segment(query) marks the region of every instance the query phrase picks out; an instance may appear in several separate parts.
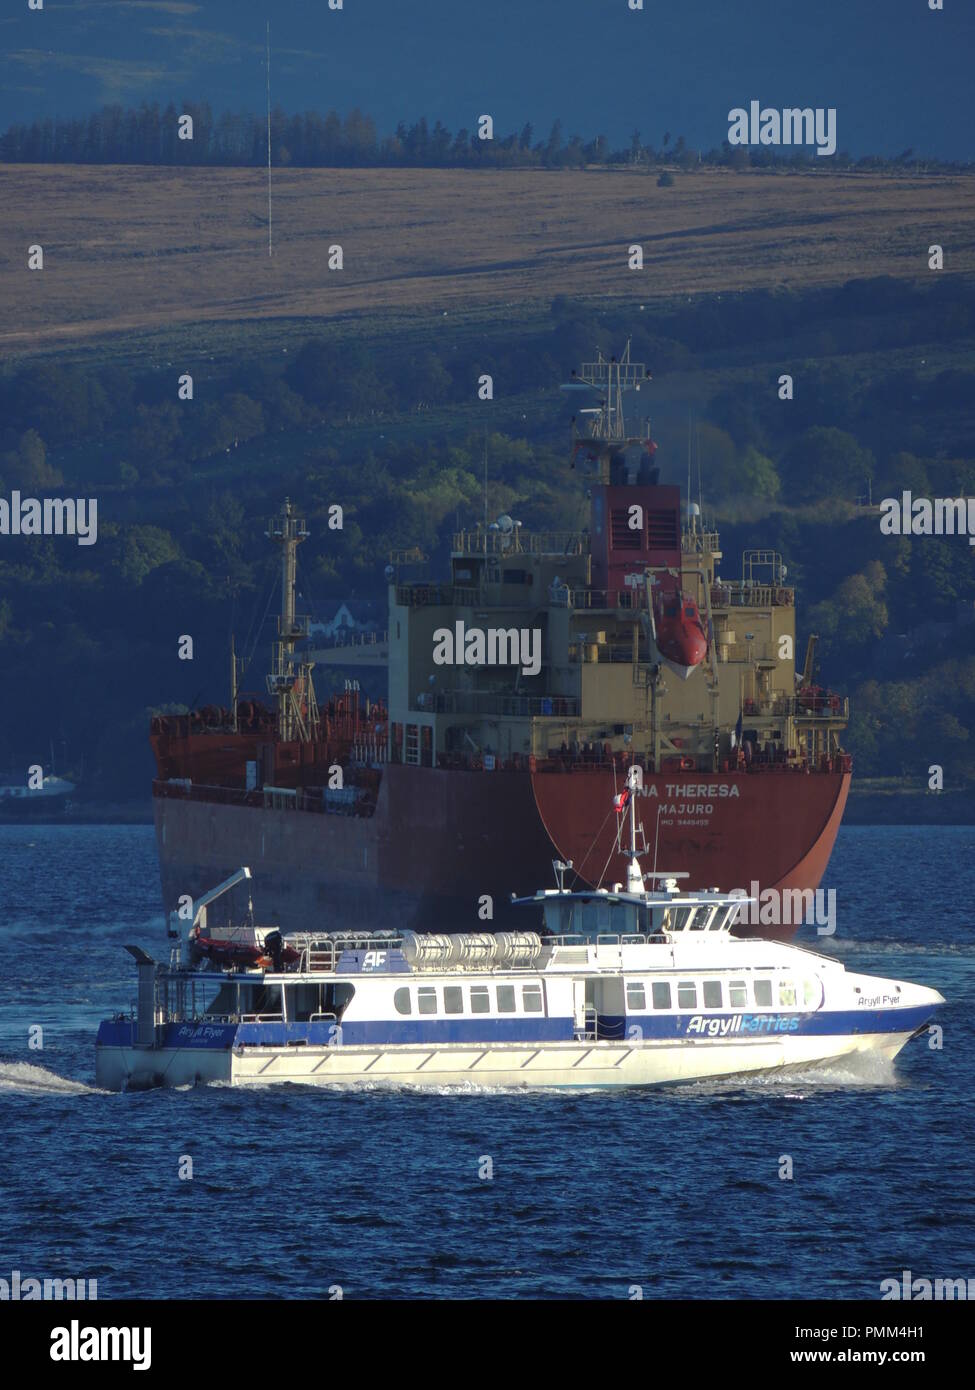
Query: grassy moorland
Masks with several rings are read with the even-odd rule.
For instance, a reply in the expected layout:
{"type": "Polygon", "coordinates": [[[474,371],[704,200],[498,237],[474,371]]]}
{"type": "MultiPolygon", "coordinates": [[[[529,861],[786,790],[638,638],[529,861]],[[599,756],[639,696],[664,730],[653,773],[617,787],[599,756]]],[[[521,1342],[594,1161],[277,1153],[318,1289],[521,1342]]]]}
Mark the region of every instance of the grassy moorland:
{"type": "Polygon", "coordinates": [[[288,330],[322,320],[374,319],[391,328],[421,312],[478,318],[524,315],[560,293],[657,304],[692,295],[784,286],[797,291],[868,276],[925,277],[929,244],[941,243],[951,272],[975,270],[975,177],[948,174],[780,173],[709,170],[679,174],[671,187],[658,187],[654,176],[631,170],[280,169],[274,173],[274,257],[267,256],[266,186],[260,170],[104,166],[0,165],[0,198],[6,213],[0,256],[0,349],[7,355],[80,347],[118,335],[167,333],[187,325],[236,326],[286,320],[288,330]],[[644,246],[644,271],[629,271],[625,251],[634,242],[644,246]],[[44,246],[44,272],[27,271],[27,247],[44,246]],[[328,270],[328,247],[342,245],[344,269],[328,270]]]}

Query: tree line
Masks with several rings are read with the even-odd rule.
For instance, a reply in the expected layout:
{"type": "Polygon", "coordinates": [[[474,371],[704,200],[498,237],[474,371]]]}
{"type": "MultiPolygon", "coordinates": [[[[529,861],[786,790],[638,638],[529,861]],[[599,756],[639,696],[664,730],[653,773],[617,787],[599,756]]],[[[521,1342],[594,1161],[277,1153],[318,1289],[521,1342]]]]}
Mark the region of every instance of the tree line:
{"type": "MultiPolygon", "coordinates": [[[[783,168],[935,171],[965,169],[972,165],[921,158],[910,148],[895,157],[869,155],[855,159],[843,150],[824,162],[809,148],[733,147],[726,142],[707,150],[693,148],[683,136],[666,131],[656,147],[634,129],[628,143],[620,147],[600,133],[589,139],[566,131],[557,119],[545,137],[528,121],[515,131],[482,139],[477,124],[451,132],[440,120],[400,121],[393,132],[381,135],[373,118],[356,108],[343,117],[335,111],[289,114],[279,107],[271,112],[271,155],[274,166],[319,167],[534,167],[551,169],[611,166],[694,168],[700,165],[736,168],[783,168]]],[[[0,136],[0,163],[132,164],[170,166],[261,166],[267,161],[267,122],[264,113],[215,113],[206,101],[184,101],[181,106],[144,103],[138,107],[108,104],[84,117],[52,118],[10,125],[0,136]],[[180,138],[181,122],[192,117],[192,138],[180,138]]]]}
{"type": "MultiPolygon", "coordinates": [[[[84,758],[86,790],[103,798],[144,795],[152,771],[146,744],[147,708],[168,701],[225,702],[229,630],[255,659],[244,688],[261,691],[278,563],[262,538],[264,520],[287,493],[299,501],[313,535],[300,554],[303,612],[327,597],[382,596],[387,551],[419,544],[442,577],[451,532],[483,518],[483,458],[487,450],[491,516],[507,511],[530,529],[566,530],[588,525],[587,476],[567,467],[568,404],[556,384],[599,344],[609,353],[631,336],[633,359],[646,361],[656,378],[706,367],[715,386],[692,427],[694,493],[700,451],[706,514],[718,513],[727,575],[736,574],[740,552],[758,543],[783,554],[800,593],[802,634],[820,633],[824,682],[853,695],[854,719],[848,739],[861,774],[910,773],[941,761],[954,784],[975,784],[975,622],[962,624],[975,599],[970,546],[952,536],[919,543],[881,535],[876,514],[851,508],[856,496],[975,494],[975,445],[970,414],[975,372],[959,365],[927,371],[918,351],[911,366],[886,371],[882,355],[894,348],[967,339],[975,332],[975,287],[957,278],[919,287],[885,278],[814,291],[728,295],[643,316],[561,298],[552,302],[548,326],[517,334],[505,322],[475,342],[441,335],[429,347],[342,345],[326,335],[295,343],[285,362],[242,358],[218,377],[198,372],[193,402],[176,400],[176,375],[43,359],[0,374],[0,494],[63,492],[99,497],[99,542],[92,550],[51,538],[6,538],[0,550],[0,647],[9,717],[0,736],[0,768],[33,748],[32,761],[45,761],[51,736],[84,758]],[[530,389],[538,398],[517,434],[492,425],[486,440],[472,397],[479,372],[493,374],[497,399],[530,389]],[[744,382],[739,368],[740,342],[768,345],[761,357],[796,371],[796,399],[783,404],[767,364],[744,382]],[[185,631],[199,639],[191,672],[176,659],[175,636],[185,631]],[[824,357],[790,363],[788,346],[799,332],[824,357]],[[344,506],[344,530],[328,531],[328,506],[344,506]]],[[[665,385],[649,403],[665,481],[686,481],[687,418],[667,411],[665,385]]]]}

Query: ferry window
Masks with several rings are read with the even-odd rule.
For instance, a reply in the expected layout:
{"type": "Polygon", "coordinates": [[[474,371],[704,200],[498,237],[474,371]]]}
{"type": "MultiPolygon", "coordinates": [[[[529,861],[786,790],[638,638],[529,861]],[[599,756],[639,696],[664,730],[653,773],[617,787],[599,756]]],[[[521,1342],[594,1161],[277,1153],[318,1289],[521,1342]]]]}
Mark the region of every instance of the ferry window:
{"type": "Polygon", "coordinates": [[[490,998],[488,986],[470,986],[470,1004],[471,1012],[475,1014],[482,1014],[490,1012],[490,998]]]}
{"type": "Polygon", "coordinates": [[[722,985],[720,981],[703,981],[703,1000],[705,1009],[716,1008],[721,1009],[723,1000],[722,985]]]}
{"type": "Polygon", "coordinates": [[[652,1000],[654,1009],[671,1009],[671,987],[669,982],[652,982],[652,1000]]]}
{"type": "Polygon", "coordinates": [[[733,980],[729,982],[729,993],[730,1007],[735,1008],[742,1008],[747,1007],[747,986],[745,980],[733,980]]]}
{"type": "Polygon", "coordinates": [[[815,1007],[819,1004],[821,995],[820,988],[818,981],[806,979],[803,983],[803,1002],[806,1007],[815,1007]]]}
{"type": "Polygon", "coordinates": [[[497,985],[497,1007],[499,1013],[511,1012],[515,1012],[515,991],[513,985],[497,985]]]}
{"type": "Polygon", "coordinates": [[[461,986],[444,986],[444,1012],[447,1014],[459,1014],[463,1013],[463,992],[461,986]]]}
{"type": "Polygon", "coordinates": [[[697,995],[696,984],[691,981],[679,981],[677,990],[678,998],[678,1007],[682,1009],[696,1009],[697,1005],[697,995]]]}
{"type": "Polygon", "coordinates": [[[718,910],[716,907],[709,909],[701,909],[701,913],[705,914],[699,928],[709,930],[713,928],[718,910]]]}
{"type": "Polygon", "coordinates": [[[418,1012],[421,1014],[435,1014],[437,1011],[437,998],[436,989],[432,987],[420,987],[417,992],[418,998],[418,1012]]]}
{"type": "Polygon", "coordinates": [[[712,914],[709,920],[708,929],[714,931],[721,930],[725,922],[728,915],[727,911],[716,907],[712,910],[712,914]]]}
{"type": "Polygon", "coordinates": [[[529,984],[522,987],[522,1003],[524,1012],[543,1012],[541,984],[529,984]]]}
{"type": "Polygon", "coordinates": [[[646,1007],[645,989],[643,983],[637,982],[628,982],[626,988],[626,1003],[628,1011],[644,1011],[646,1007]]]}
{"type": "Polygon", "coordinates": [[[763,1007],[771,1007],[773,1002],[772,987],[772,982],[769,980],[756,980],[754,983],[754,994],[756,1006],[763,1007]]]}
{"type": "Polygon", "coordinates": [[[796,1007],[796,991],[794,983],[790,981],[780,981],[778,990],[780,1007],[792,1008],[796,1007]]]}
{"type": "Polygon", "coordinates": [[[704,930],[706,926],[707,920],[706,909],[693,909],[691,915],[687,928],[689,930],[704,930]]]}
{"type": "Polygon", "coordinates": [[[409,1015],[412,1010],[410,989],[406,987],[402,987],[395,990],[393,998],[394,1006],[397,1012],[402,1015],[409,1015]]]}
{"type": "Polygon", "coordinates": [[[689,919],[694,914],[695,908],[677,908],[673,912],[673,924],[670,928],[671,931],[678,932],[685,930],[689,919]]]}

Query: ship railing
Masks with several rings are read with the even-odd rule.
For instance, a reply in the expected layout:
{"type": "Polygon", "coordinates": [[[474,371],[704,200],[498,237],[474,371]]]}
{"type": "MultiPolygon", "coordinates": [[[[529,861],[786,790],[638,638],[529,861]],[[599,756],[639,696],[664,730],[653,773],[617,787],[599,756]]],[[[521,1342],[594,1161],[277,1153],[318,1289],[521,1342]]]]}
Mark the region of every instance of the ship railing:
{"type": "MultiPolygon", "coordinates": [[[[569,664],[632,664],[634,660],[632,642],[621,644],[600,644],[583,641],[569,645],[569,664]]],[[[646,654],[642,659],[646,665],[646,654]]],[[[642,660],[638,654],[637,661],[642,660]]]]}
{"type": "Polygon", "coordinates": [[[466,556],[528,554],[564,556],[579,556],[589,553],[589,537],[577,532],[529,532],[517,527],[507,533],[499,531],[454,532],[452,549],[455,554],[466,556]]]}
{"type": "Polygon", "coordinates": [[[284,1022],[284,1017],[283,1012],[277,1012],[275,1013],[258,1013],[242,1014],[240,1017],[240,1023],[253,1023],[284,1022]]]}
{"type": "Polygon", "coordinates": [[[396,603],[403,607],[464,606],[473,607],[481,602],[480,592],[476,587],[445,584],[419,583],[397,585],[396,594],[396,603]]]}
{"type": "MultiPolygon", "coordinates": [[[[360,793],[352,804],[326,800],[320,789],[313,791],[284,788],[262,788],[249,791],[221,786],[191,783],[188,779],[154,779],[153,794],[158,797],[266,809],[363,816],[372,816],[376,808],[375,799],[366,794],[369,788],[346,788],[360,793]]],[[[369,764],[373,768],[386,757],[384,752],[382,757],[369,764]]],[[[358,751],[368,753],[364,746],[358,751]]]]}
{"type": "Polygon", "coordinates": [[[716,638],[719,661],[731,663],[754,661],[778,661],[777,650],[774,644],[753,641],[749,643],[744,642],[728,643],[723,642],[719,631],[716,638]]]}
{"type": "Polygon", "coordinates": [[[685,527],[682,531],[682,548],[684,552],[700,554],[705,553],[714,553],[720,551],[720,544],[719,533],[711,531],[691,530],[685,527]]]}
{"type": "Polygon", "coordinates": [[[487,691],[448,692],[432,693],[425,692],[428,703],[423,708],[433,708],[435,713],[484,715],[492,714],[510,717],[570,717],[579,715],[579,701],[573,697],[561,696],[519,696],[487,691]]]}
{"type": "Polygon", "coordinates": [[[802,699],[796,697],[790,701],[791,706],[790,713],[795,719],[803,721],[814,720],[849,720],[849,698],[828,694],[824,695],[802,699]]]}
{"type": "Polygon", "coordinates": [[[611,591],[585,589],[560,589],[553,592],[553,606],[567,606],[577,609],[585,609],[599,611],[633,610],[641,607],[641,596],[639,591],[628,588],[611,591]]]}
{"type": "Polygon", "coordinates": [[[318,649],[330,651],[384,644],[388,642],[388,630],[360,632],[351,632],[347,629],[343,628],[325,640],[320,640],[316,633],[316,644],[318,649]]]}
{"type": "Polygon", "coordinates": [[[586,945],[609,946],[654,944],[669,940],[665,935],[658,933],[599,933],[593,938],[583,933],[567,933],[542,937],[542,946],[565,947],[586,945]]]}
{"type": "Polygon", "coordinates": [[[301,952],[296,969],[298,973],[330,973],[336,970],[339,959],[345,951],[386,951],[402,945],[402,937],[397,933],[357,934],[341,935],[331,939],[303,934],[288,933],[285,943],[301,952]]]}
{"type": "Polygon", "coordinates": [[[795,606],[795,589],[782,585],[769,585],[749,583],[745,581],[722,581],[711,585],[710,596],[712,610],[724,608],[768,608],[780,606],[795,606]]]}

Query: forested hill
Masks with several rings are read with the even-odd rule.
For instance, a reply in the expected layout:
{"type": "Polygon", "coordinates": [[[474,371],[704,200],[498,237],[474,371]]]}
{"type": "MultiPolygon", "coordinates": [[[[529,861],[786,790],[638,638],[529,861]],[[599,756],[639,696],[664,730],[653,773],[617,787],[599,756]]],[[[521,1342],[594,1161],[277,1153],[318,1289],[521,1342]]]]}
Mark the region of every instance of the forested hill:
{"type": "MultiPolygon", "coordinates": [[[[586,137],[569,131],[557,119],[547,133],[537,132],[530,122],[485,136],[485,127],[451,131],[439,120],[400,121],[393,132],[381,134],[374,119],[357,108],[347,113],[308,111],[289,114],[277,106],[270,115],[271,160],[274,167],[571,168],[614,166],[697,168],[700,164],[741,169],[758,168],[916,172],[972,169],[972,162],[938,160],[910,147],[894,157],[863,155],[857,158],[840,149],[826,161],[817,158],[815,146],[730,146],[727,140],[708,150],[693,149],[682,134],[663,131],[656,146],[635,129],[624,147],[615,146],[602,134],[586,137]]],[[[136,108],[109,104],[85,117],[48,119],[13,124],[0,134],[0,162],[236,166],[263,166],[268,160],[267,115],[250,112],[215,114],[207,101],[185,100],[179,104],[144,103],[136,108]]]]}
{"type": "Polygon", "coordinates": [[[383,597],[387,551],[419,544],[442,574],[451,531],[482,519],[485,449],[490,512],[510,511],[528,527],[568,528],[586,524],[585,480],[567,468],[568,410],[556,386],[597,345],[611,353],[631,335],[633,357],[650,365],[653,429],[667,481],[685,482],[690,438],[694,484],[722,530],[725,575],[737,575],[742,548],[778,549],[798,589],[800,645],[811,630],[821,634],[821,681],[852,696],[851,746],[859,774],[921,776],[940,761],[949,786],[975,785],[975,564],[964,537],[905,540],[881,535],[877,515],[861,504],[906,490],[925,496],[975,495],[975,285],[955,277],[916,286],[886,278],[810,292],[722,296],[644,313],[555,300],[544,325],[528,330],[500,320],[464,334],[427,324],[352,343],[334,329],[293,343],[286,354],[227,357],[196,377],[193,402],[178,400],[174,370],[36,360],[0,376],[0,494],[97,496],[98,543],[85,548],[66,538],[0,537],[0,650],[3,666],[2,771],[36,760],[83,774],[86,794],[103,799],[145,796],[152,773],[145,730],[151,708],[227,702],[229,634],[253,657],[245,688],[263,689],[277,561],[263,539],[264,521],[288,492],[308,518],[313,537],[301,551],[302,610],[328,597],[383,597]],[[486,371],[494,376],[495,400],[478,402],[475,382],[486,371]],[[326,509],[337,502],[344,508],[344,530],[329,531],[326,509]],[[195,636],[194,662],[178,660],[178,637],[195,636]],[[781,373],[794,376],[794,399],[780,399],[781,373]]]}

